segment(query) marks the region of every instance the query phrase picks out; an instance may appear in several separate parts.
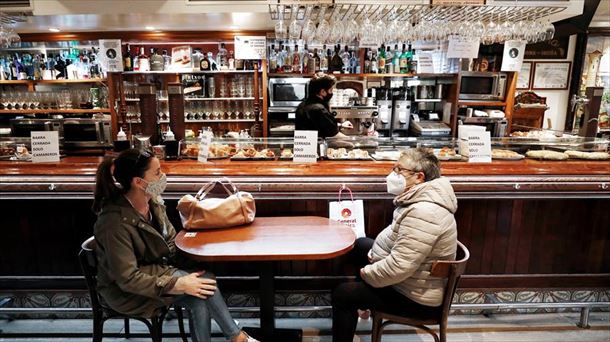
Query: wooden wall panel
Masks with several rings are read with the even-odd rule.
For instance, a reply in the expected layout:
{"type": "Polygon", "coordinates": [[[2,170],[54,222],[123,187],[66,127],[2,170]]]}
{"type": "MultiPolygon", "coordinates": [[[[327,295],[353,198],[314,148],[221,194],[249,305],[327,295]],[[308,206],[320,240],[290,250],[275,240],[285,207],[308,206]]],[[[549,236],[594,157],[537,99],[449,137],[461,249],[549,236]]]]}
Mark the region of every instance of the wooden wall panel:
{"type": "MultiPolygon", "coordinates": [[[[570,284],[592,284],[610,274],[610,199],[514,200],[496,200],[461,199],[456,217],[459,238],[472,251],[466,274],[473,276],[500,276],[497,286],[562,286],[561,277],[571,275],[570,284]],[[562,276],[543,277],[537,274],[558,274],[562,276]]],[[[3,237],[0,241],[0,275],[5,276],[62,276],[81,275],[76,256],[82,241],[91,235],[95,217],[90,210],[91,201],[82,200],[30,200],[26,201],[2,200],[2,213],[11,213],[3,218],[3,237]]],[[[328,215],[328,200],[258,200],[257,215],[266,216],[328,215]]],[[[357,270],[347,266],[344,256],[333,260],[309,262],[282,262],[277,265],[279,275],[290,276],[354,275],[357,270]]],[[[374,237],[392,221],[393,203],[389,200],[364,200],[367,236],[374,237]]],[[[245,263],[218,263],[204,266],[220,275],[256,275],[256,269],[245,263]]],[[[167,200],[168,214],[176,226],[180,225],[175,201],[167,200]]],[[[494,283],[492,278],[470,278],[468,286],[489,286],[494,283]]],[[[316,241],[303,241],[310,244],[316,241]]]]}

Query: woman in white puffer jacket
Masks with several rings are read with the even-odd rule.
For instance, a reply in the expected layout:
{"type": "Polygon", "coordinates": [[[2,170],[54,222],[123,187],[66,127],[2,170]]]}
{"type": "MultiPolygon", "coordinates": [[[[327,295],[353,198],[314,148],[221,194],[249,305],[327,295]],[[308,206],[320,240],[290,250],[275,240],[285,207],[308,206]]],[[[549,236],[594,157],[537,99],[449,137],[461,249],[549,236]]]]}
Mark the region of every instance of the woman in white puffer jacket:
{"type": "Polygon", "coordinates": [[[399,315],[411,313],[430,314],[440,309],[445,283],[442,279],[433,277],[429,274],[432,263],[438,260],[455,260],[457,245],[457,231],[454,215],[457,209],[457,201],[449,180],[440,176],[440,166],[437,158],[428,149],[418,148],[405,151],[386,180],[388,191],[396,196],[394,200],[395,207],[392,223],[381,232],[375,240],[368,238],[357,239],[354,250],[350,253],[353,261],[360,269],[358,281],[340,284],[333,293],[333,342],[351,342],[356,328],[359,309],[375,309],[399,315]]]}

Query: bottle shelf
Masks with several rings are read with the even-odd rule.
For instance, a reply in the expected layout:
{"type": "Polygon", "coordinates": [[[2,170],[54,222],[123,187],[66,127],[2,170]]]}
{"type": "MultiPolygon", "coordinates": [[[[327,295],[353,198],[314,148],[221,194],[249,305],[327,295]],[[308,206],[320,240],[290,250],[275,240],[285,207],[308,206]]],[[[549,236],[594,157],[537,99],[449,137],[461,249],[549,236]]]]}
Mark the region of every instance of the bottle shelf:
{"type": "Polygon", "coordinates": [[[219,119],[217,120],[185,120],[185,123],[239,123],[254,122],[257,120],[253,119],[219,119]]]}
{"type": "Polygon", "coordinates": [[[144,72],[136,71],[129,71],[123,72],[123,75],[134,75],[157,74],[172,74],[176,75],[185,74],[243,74],[254,73],[256,70],[232,70],[210,71],[200,71],[178,70],[169,70],[167,71],[148,71],[144,72]]]}
{"type": "Polygon", "coordinates": [[[6,84],[7,85],[18,85],[41,84],[79,84],[102,83],[106,81],[106,79],[98,78],[93,79],[87,79],[71,80],[67,79],[51,80],[0,80],[0,85],[6,84]]]}
{"type": "Polygon", "coordinates": [[[185,101],[212,101],[219,100],[223,101],[238,100],[255,100],[255,98],[253,97],[228,97],[208,98],[191,98],[185,97],[185,101]]]}
{"type": "MultiPolygon", "coordinates": [[[[400,73],[361,73],[357,74],[328,74],[334,76],[338,78],[347,78],[351,77],[356,78],[407,78],[430,77],[453,77],[457,75],[456,73],[424,73],[420,74],[412,73],[408,73],[404,74],[400,73]]],[[[312,77],[314,74],[288,73],[269,73],[267,77],[312,77]]]]}
{"type": "Polygon", "coordinates": [[[106,113],[110,113],[110,108],[101,108],[99,109],[24,109],[26,110],[20,109],[0,109],[0,114],[47,114],[45,113],[54,114],[83,114],[106,113]]]}

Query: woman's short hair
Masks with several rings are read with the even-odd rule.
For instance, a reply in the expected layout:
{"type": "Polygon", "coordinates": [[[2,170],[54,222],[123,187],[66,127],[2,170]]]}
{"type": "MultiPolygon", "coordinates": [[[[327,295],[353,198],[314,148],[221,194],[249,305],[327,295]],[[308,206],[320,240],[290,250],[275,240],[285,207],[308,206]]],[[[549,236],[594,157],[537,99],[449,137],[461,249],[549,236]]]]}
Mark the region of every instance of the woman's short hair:
{"type": "Polygon", "coordinates": [[[312,78],[309,83],[308,90],[309,88],[309,96],[313,96],[318,95],[320,91],[324,89],[328,90],[335,86],[337,81],[335,77],[332,75],[325,74],[321,72],[317,72],[312,78]]]}
{"type": "Polygon", "coordinates": [[[440,164],[438,158],[434,155],[433,151],[427,148],[417,147],[419,148],[411,148],[406,150],[401,153],[398,163],[403,168],[416,172],[423,172],[425,177],[425,181],[430,181],[440,177],[441,175],[440,164]]]}

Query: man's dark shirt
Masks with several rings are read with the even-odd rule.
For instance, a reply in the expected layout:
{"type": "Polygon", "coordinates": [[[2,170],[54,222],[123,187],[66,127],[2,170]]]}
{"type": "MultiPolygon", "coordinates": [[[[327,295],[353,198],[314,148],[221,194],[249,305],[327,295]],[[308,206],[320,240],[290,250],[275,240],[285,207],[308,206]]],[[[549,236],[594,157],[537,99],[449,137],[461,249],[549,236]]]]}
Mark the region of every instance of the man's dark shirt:
{"type": "Polygon", "coordinates": [[[311,130],[318,131],[318,136],[321,138],[331,137],[336,135],[339,131],[336,121],[330,112],[327,101],[325,102],[316,96],[312,96],[299,104],[296,111],[295,128],[297,130],[311,130]]]}

